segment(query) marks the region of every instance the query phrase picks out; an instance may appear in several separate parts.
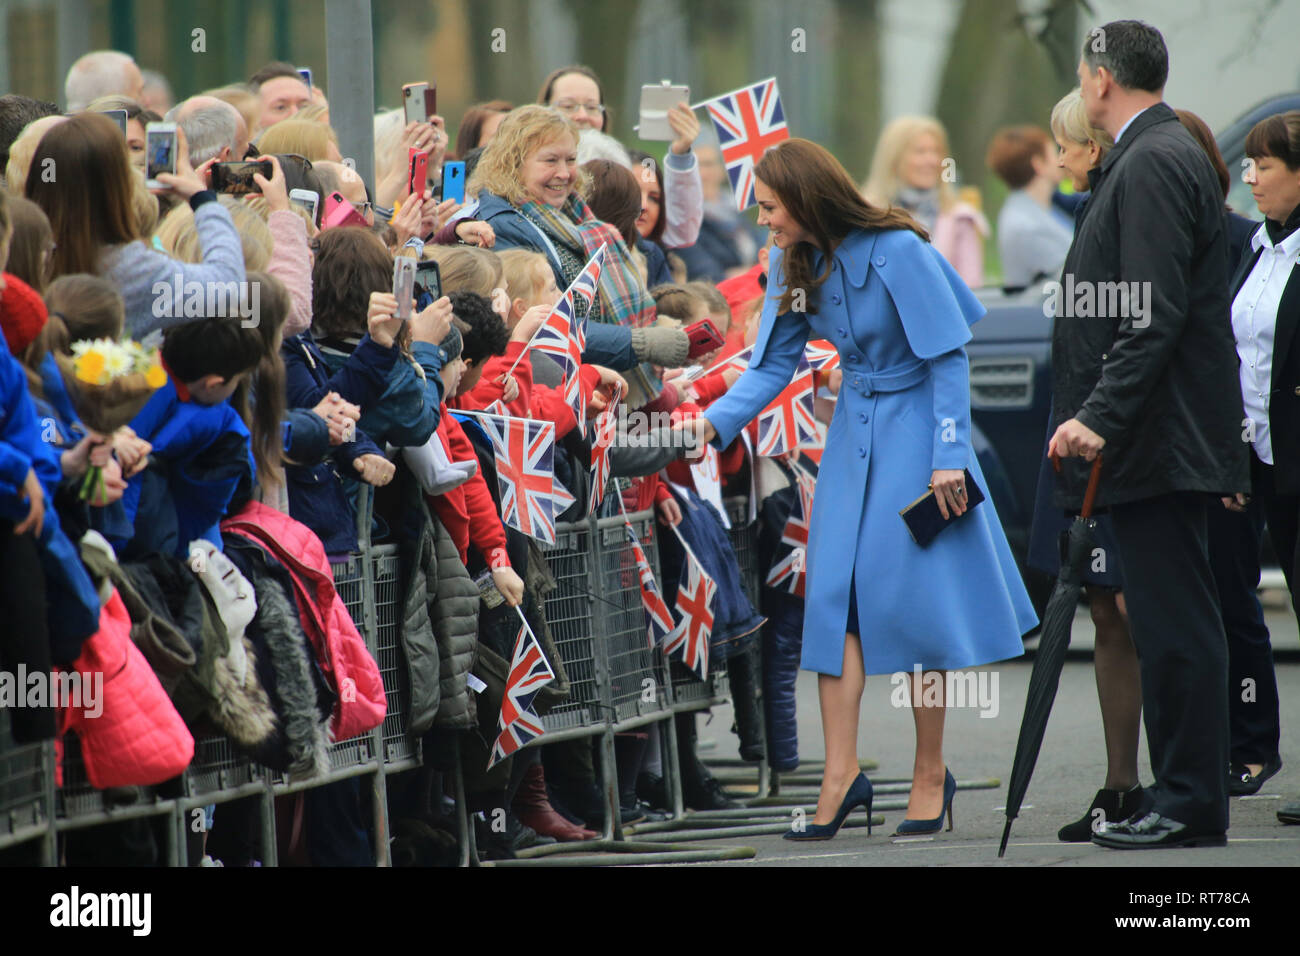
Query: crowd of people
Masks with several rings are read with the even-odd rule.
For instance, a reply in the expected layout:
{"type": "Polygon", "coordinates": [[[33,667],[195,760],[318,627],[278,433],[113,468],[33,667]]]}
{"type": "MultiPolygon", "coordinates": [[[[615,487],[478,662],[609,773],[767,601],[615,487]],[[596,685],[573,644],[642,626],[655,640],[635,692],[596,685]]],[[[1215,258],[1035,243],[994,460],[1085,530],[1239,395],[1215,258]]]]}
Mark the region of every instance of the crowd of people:
{"type": "MultiPolygon", "coordinates": [[[[576,64],[552,71],[532,105],[490,100],[466,110],[453,143],[443,117],[408,123],[400,109],[374,115],[375,183],[366,183],[343,158],[325,96],[288,63],[269,63],[250,78],[173,103],[165,81],[114,50],[84,55],[66,76],[67,110],[16,93],[0,97],[0,327],[0,616],[0,667],[90,674],[106,655],[124,655],[135,674],[95,722],[57,705],[12,710],[16,741],[75,738],[96,785],[122,792],[174,778],[193,759],[194,739],[215,732],[267,767],[307,777],[328,767],[328,744],[376,727],[386,707],[378,670],[330,582],[331,568],[357,549],[360,486],[373,490],[372,540],[398,545],[409,727],[423,739],[423,768],[388,780],[398,861],[447,860],[451,771],[460,760],[482,854],[504,856],[538,842],[592,840],[606,823],[597,748],[584,739],[528,746],[490,767],[503,685],[470,678],[508,671],[522,613],[558,675],[539,711],[572,692],[544,612],[551,581],[543,548],[504,519],[492,440],[473,413],[491,409],[554,425],[554,480],[573,500],[557,520],[653,510],[664,527],[656,576],[671,607],[687,560],[698,561],[717,585],[709,656],[727,663],[741,757],[785,772],[799,765],[793,689],[799,665],[821,672],[828,769],[810,837],[829,836],[871,790],[856,770],[856,714],[864,673],[961,668],[1014,657],[1036,621],[990,502],[928,552],[915,548],[895,514],[927,479],[956,516],[966,511],[963,468],[975,475],[964,354],[990,230],[975,197],[945,176],[946,132],[928,116],[889,122],[861,186],[821,148],[793,139],[770,150],[758,167],[759,231],[734,207],[719,150],[699,143],[700,121],[683,105],[667,114],[674,137],[662,157],[627,149],[613,137],[599,76],[576,64]],[[756,606],[746,594],[715,498],[698,482],[687,432],[718,445],[719,494],[757,497],[760,577],[782,558],[786,523],[816,490],[822,447],[758,455],[756,414],[786,383],[813,325],[846,365],[814,373],[828,469],[814,501],[807,591],[764,586],[756,606]],[[579,368],[570,370],[528,344],[599,248],[605,257],[593,296],[575,300],[587,334],[579,368]],[[612,441],[609,494],[591,483],[594,418],[616,401],[663,415],[660,441],[612,441]],[[803,318],[790,292],[823,289],[832,252],[843,269],[830,286],[869,309],[803,318]],[[436,263],[441,290],[399,303],[392,278],[398,258],[436,263]],[[148,123],[177,127],[176,169],[146,180],[148,123]],[[93,376],[123,358],[101,343],[134,342],[147,389],[93,376]],[[215,191],[213,165],[263,158],[252,192],[215,191]],[[833,542],[817,514],[860,512],[863,538],[833,542]],[[916,594],[936,568],[965,580],[948,601],[916,594]],[[464,163],[466,202],[441,198],[449,162],[464,163]],[[908,380],[863,387],[857,371],[901,364],[908,380]],[[898,311],[888,336],[859,325],[890,300],[898,311]],[[705,319],[722,337],[702,352],[685,331],[705,319]],[[156,745],[146,755],[127,743],[143,721],[156,745]],[[410,181],[411,154],[427,156],[427,182],[410,181]],[[883,286],[862,279],[878,232],[875,265],[883,286]],[[725,361],[752,346],[749,375],[725,361]],[[587,421],[565,391],[576,376],[587,421]],[[336,193],[352,215],[326,216],[336,193]]],[[[1113,52],[1085,63],[1048,123],[999,130],[987,162],[1010,190],[995,229],[1005,286],[1025,286],[1069,272],[1158,279],[1158,349],[1120,323],[1094,357],[1058,321],[1052,451],[1095,456],[1107,436],[1107,503],[1098,536],[1116,558],[1088,578],[1109,772],[1086,816],[1061,830],[1063,841],[1093,838],[1095,820],[1176,820],[1194,837],[1226,829],[1226,793],[1252,793],[1280,767],[1277,690],[1256,584],[1265,522],[1291,586],[1298,527],[1287,430],[1267,423],[1291,408],[1287,353],[1300,208],[1300,113],[1264,119],[1246,141],[1264,226],[1224,210],[1228,173],[1202,120],[1159,102],[1165,76],[1147,27],[1110,24],[1113,52]],[[1185,168],[1196,210],[1152,201],[1151,217],[1195,237],[1197,287],[1104,231],[1083,254],[1076,235],[1115,219],[1116,155],[1128,152],[1129,178],[1147,175],[1125,133],[1185,168]],[[1154,369],[1183,355],[1182,329],[1205,329],[1201,362],[1245,397],[1186,423],[1255,420],[1254,446],[1207,439],[1204,463],[1162,438],[1170,460],[1145,470],[1130,437],[1134,425],[1191,407],[1154,369]],[[1203,658],[1180,656],[1161,601],[1182,606],[1203,658]],[[1157,786],[1143,791],[1137,776],[1137,730],[1145,704],[1157,786]],[[1187,542],[1187,568],[1142,551],[1174,537],[1187,542]],[[1253,679],[1259,699],[1226,693],[1229,677],[1253,679]],[[1198,670],[1195,714],[1173,701],[1198,670]]],[[[294,840],[283,856],[316,866],[373,862],[367,793],[352,779],[284,798],[294,840]]],[[[667,814],[663,743],[656,729],[617,735],[615,759],[623,824],[667,814]]],[[[938,829],[955,789],[942,755],[942,718],[917,707],[917,763],[904,833],[938,829]]],[[[194,865],[255,865],[259,813],[239,800],[216,808],[189,852],[194,865]]],[[[62,853],[68,863],[155,863],[159,844],[146,820],[69,832],[62,853]]],[[[674,717],[685,805],[701,811],[735,807],[696,755],[696,714],[674,717]]],[[[1045,464],[1030,558],[1052,574],[1071,496],[1050,500],[1056,480],[1045,464]]]]}

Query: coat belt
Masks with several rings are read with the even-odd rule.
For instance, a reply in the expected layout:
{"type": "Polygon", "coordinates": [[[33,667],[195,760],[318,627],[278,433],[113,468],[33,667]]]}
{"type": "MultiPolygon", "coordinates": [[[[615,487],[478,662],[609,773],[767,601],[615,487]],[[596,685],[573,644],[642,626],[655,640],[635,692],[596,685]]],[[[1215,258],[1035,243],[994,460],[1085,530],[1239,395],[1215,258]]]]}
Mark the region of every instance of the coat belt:
{"type": "Polygon", "coordinates": [[[843,387],[847,387],[859,392],[865,397],[869,397],[878,392],[895,392],[905,390],[925,380],[930,374],[929,361],[919,360],[914,363],[904,366],[870,372],[849,372],[846,368],[843,380],[843,387]]]}

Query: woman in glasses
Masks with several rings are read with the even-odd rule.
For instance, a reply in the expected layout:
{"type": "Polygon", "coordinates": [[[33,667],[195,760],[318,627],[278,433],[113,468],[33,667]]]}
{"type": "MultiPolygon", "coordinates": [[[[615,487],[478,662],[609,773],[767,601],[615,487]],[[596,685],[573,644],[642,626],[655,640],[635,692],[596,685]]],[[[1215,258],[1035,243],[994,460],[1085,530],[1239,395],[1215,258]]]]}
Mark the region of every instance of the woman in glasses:
{"type": "MultiPolygon", "coordinates": [[[[644,211],[637,227],[642,236],[649,236],[660,216],[659,202],[663,204],[663,227],[653,239],[666,249],[692,246],[697,239],[703,219],[703,192],[698,163],[692,147],[700,132],[700,123],[688,105],[679,105],[668,112],[668,120],[676,138],[671,144],[661,170],[652,161],[637,174],[642,189],[644,211]]],[[[572,65],[554,70],[543,83],[537,102],[558,109],[579,127],[608,132],[609,116],[598,77],[588,66],[572,65]]]]}

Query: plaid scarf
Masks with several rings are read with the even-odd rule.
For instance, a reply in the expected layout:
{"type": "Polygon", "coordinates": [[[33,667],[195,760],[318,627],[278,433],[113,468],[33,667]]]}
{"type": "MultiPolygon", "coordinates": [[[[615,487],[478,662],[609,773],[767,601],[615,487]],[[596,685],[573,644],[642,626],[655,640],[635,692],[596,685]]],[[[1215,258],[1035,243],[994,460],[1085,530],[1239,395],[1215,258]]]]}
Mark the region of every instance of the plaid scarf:
{"type": "Polygon", "coordinates": [[[598,322],[642,327],[653,323],[656,317],[655,302],[648,292],[624,240],[614,227],[597,219],[582,199],[573,194],[560,209],[531,200],[518,208],[522,215],[543,231],[552,242],[560,256],[565,286],[571,283],[602,243],[608,244],[599,283],[599,296],[586,318],[598,322]]]}

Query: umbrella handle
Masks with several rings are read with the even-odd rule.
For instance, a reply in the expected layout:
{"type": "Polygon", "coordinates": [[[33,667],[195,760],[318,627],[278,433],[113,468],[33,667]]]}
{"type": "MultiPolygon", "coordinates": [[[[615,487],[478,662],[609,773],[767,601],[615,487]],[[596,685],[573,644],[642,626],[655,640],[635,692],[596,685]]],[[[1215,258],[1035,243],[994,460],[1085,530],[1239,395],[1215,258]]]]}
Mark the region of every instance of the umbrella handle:
{"type": "MultiPolygon", "coordinates": [[[[1085,494],[1080,516],[1085,519],[1090,518],[1100,478],[1100,472],[1103,456],[1099,454],[1094,461],[1091,469],[1088,483],[1085,494]]],[[[1054,452],[1048,455],[1054,469],[1057,473],[1061,473],[1061,457],[1054,452]]]]}
{"type": "Polygon", "coordinates": [[[1091,516],[1100,478],[1100,473],[1103,457],[1100,453],[1095,459],[1091,468],[1088,482],[1081,510],[1081,517],[1087,519],[1091,516]]]}

